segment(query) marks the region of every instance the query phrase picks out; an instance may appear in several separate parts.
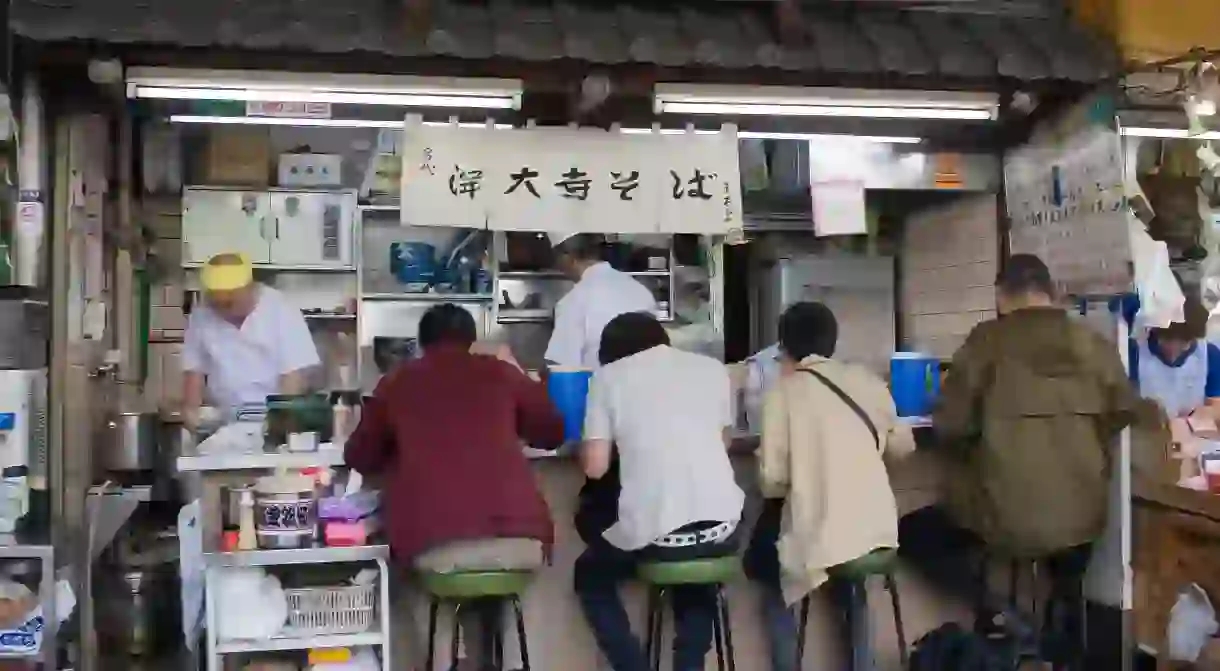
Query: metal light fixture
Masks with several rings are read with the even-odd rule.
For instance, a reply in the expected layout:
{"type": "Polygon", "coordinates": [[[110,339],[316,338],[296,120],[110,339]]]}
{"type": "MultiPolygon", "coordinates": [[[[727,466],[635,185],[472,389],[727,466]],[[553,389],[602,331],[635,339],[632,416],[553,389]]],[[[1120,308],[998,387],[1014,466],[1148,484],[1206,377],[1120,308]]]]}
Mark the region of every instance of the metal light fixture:
{"type": "MultiPolygon", "coordinates": [[[[270,125],[281,126],[339,128],[373,128],[402,130],[404,125],[402,121],[357,119],[305,118],[241,116],[182,115],[171,115],[168,120],[172,123],[206,124],[270,125]]],[[[459,128],[487,128],[487,123],[458,123],[459,128]]],[[[448,126],[448,122],[425,121],[424,126],[448,126]]],[[[510,129],[514,127],[510,124],[492,124],[494,129],[510,129]]]]}
{"type": "MultiPolygon", "coordinates": [[[[921,137],[907,136],[864,136],[858,135],[760,131],[738,130],[737,137],[741,139],[761,139],[811,141],[849,137],[875,143],[890,144],[917,144],[923,141],[921,137]]],[[[655,130],[648,128],[622,128],[621,132],[628,134],[646,134],[656,132],[666,135],[676,135],[688,132],[682,129],[661,129],[655,130]]],[[[709,130],[694,130],[694,134],[717,134],[721,131],[709,130]]]]}
{"type": "Polygon", "coordinates": [[[982,93],[923,91],[881,91],[823,88],[759,87],[668,84],[657,84],[654,93],[654,107],[657,114],[714,115],[758,115],[783,116],[982,121],[995,120],[1000,100],[997,95],[982,93]]]}
{"type": "MultiPolygon", "coordinates": [[[[171,123],[261,125],[337,128],[370,128],[403,129],[403,122],[390,120],[315,118],[241,116],[195,115],[172,115],[168,118],[171,123]]],[[[745,131],[736,133],[739,139],[764,139],[810,141],[831,138],[851,137],[882,144],[917,144],[923,141],[920,137],[896,136],[869,136],[829,134],[755,131],[745,131]]],[[[665,135],[679,135],[688,131],[680,129],[620,128],[620,132],[627,134],[647,134],[656,132],[665,135]]],[[[464,122],[457,125],[464,128],[487,128],[487,123],[464,122]]],[[[499,130],[515,128],[512,124],[496,123],[491,126],[499,130]]],[[[717,134],[721,131],[700,129],[692,132],[702,135],[717,134]]],[[[424,126],[447,126],[449,122],[425,121],[424,126]]]]}
{"type": "Polygon", "coordinates": [[[1182,128],[1162,128],[1154,127],[1122,126],[1119,133],[1124,136],[1150,138],[1173,139],[1220,140],[1220,131],[1207,131],[1200,133],[1192,134],[1190,130],[1182,128]]]}
{"type": "Polygon", "coordinates": [[[410,77],[335,74],[313,75],[251,71],[187,70],[164,68],[130,68],[126,78],[128,98],[184,100],[382,105],[387,106],[501,109],[516,109],[520,107],[523,88],[518,80],[410,77]]]}

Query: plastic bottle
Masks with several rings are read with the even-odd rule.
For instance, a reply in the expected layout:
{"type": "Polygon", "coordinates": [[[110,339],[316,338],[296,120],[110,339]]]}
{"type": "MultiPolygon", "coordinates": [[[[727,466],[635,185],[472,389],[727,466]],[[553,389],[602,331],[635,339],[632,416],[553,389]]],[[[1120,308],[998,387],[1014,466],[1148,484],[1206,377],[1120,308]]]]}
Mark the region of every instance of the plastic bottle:
{"type": "Polygon", "coordinates": [[[249,488],[241,491],[240,503],[240,516],[238,536],[238,550],[257,550],[257,539],[255,527],[255,510],[253,493],[249,488]]]}
{"type": "Polygon", "coordinates": [[[352,430],[352,419],[353,415],[352,408],[345,398],[344,394],[338,394],[332,409],[332,443],[334,447],[340,448],[344,445],[352,430]]]}

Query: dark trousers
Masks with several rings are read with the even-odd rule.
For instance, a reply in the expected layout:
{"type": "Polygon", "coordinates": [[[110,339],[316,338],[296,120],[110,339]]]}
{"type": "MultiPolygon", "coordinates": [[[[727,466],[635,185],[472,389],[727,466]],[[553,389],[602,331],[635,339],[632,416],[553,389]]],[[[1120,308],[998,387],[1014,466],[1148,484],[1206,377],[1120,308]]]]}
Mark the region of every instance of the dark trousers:
{"type": "MultiPolygon", "coordinates": [[[[756,583],[760,591],[772,671],[793,671],[797,669],[797,655],[798,620],[784,602],[781,587],[781,572],[776,545],[780,533],[783,499],[766,500],[744,557],[744,566],[747,576],[756,583]]],[[[866,587],[862,584],[830,579],[823,589],[831,601],[836,629],[849,661],[848,671],[872,671],[871,636],[866,587]]]]}
{"type": "MultiPolygon", "coordinates": [[[[987,585],[984,561],[988,555],[985,543],[976,534],[957,525],[941,507],[932,506],[906,515],[899,522],[899,555],[930,582],[944,591],[975,604],[976,630],[990,633],[994,616],[1006,610],[1005,602],[991,593],[987,585]]],[[[1049,576],[1050,590],[1044,611],[1041,636],[1041,656],[1059,669],[1080,669],[1083,662],[1085,636],[1083,578],[1091,560],[1093,547],[1090,542],[1059,551],[1037,560],[1049,576]]],[[[1014,626],[1020,618],[1018,613],[1007,613],[1006,622],[1014,626]]],[[[1018,637],[1028,632],[1015,631],[1018,637]]]]}
{"type": "MultiPolygon", "coordinates": [[[[619,592],[621,585],[635,576],[637,565],[643,561],[681,561],[732,555],[736,546],[732,540],[674,548],[650,547],[631,553],[612,546],[599,536],[591,537],[582,534],[588,547],[575,562],[574,586],[586,619],[601,650],[615,671],[646,671],[650,668],[642,644],[633,632],[619,592]]],[[[713,622],[716,615],[716,587],[708,585],[685,585],[668,589],[674,613],[673,671],[701,671],[712,640],[713,622]]],[[[682,531],[695,530],[705,524],[683,526],[682,531]]]]}

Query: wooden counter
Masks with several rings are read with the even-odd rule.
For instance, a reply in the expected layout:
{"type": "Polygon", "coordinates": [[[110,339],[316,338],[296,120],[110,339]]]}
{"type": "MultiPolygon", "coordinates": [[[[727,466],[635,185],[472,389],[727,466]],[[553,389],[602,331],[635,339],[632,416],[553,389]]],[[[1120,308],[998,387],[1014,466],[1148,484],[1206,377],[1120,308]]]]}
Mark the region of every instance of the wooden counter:
{"type": "Polygon", "coordinates": [[[1202,586],[1213,600],[1220,596],[1220,515],[1220,495],[1137,479],[1133,483],[1132,538],[1134,578],[1134,628],[1137,642],[1158,651],[1157,670],[1166,671],[1172,667],[1167,658],[1166,631],[1170,612],[1182,588],[1193,582],[1202,586]]]}
{"type": "MultiPolygon", "coordinates": [[[[532,667],[537,671],[594,671],[605,667],[573,593],[573,564],[584,548],[572,524],[578,492],[585,478],[572,458],[535,459],[534,467],[556,523],[556,544],[553,563],[543,570],[525,601],[532,667]]],[[[737,668],[746,671],[765,671],[768,659],[754,586],[743,579],[730,587],[729,596],[737,668]]],[[[968,622],[968,607],[934,597],[917,579],[906,573],[898,576],[908,642],[946,621],[968,622]]],[[[892,468],[891,476],[902,512],[908,512],[937,501],[938,469],[932,456],[920,451],[892,468]]],[[[806,648],[806,668],[843,668],[827,605],[812,610],[806,648]]],[[[871,589],[870,598],[875,624],[878,671],[899,671],[897,648],[889,600],[879,585],[871,589]]],[[[738,481],[748,495],[743,521],[752,525],[758,513],[759,498],[754,458],[738,456],[733,459],[738,481]]],[[[634,585],[625,590],[624,599],[634,619],[637,633],[643,631],[644,604],[641,591],[634,585]]],[[[706,668],[715,669],[715,654],[711,654],[706,668]]]]}

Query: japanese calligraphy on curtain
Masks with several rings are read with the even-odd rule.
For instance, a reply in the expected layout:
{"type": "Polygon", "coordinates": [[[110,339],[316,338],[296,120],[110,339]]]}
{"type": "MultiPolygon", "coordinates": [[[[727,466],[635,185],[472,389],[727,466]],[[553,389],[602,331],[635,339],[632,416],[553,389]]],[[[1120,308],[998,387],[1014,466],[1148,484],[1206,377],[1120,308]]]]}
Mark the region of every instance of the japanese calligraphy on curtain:
{"type": "Polygon", "coordinates": [[[568,231],[598,233],[684,233],[723,234],[743,226],[735,128],[715,134],[625,134],[594,129],[546,128],[499,130],[425,126],[409,120],[405,131],[403,157],[402,220],[405,225],[473,227],[512,231],[568,231]]]}

